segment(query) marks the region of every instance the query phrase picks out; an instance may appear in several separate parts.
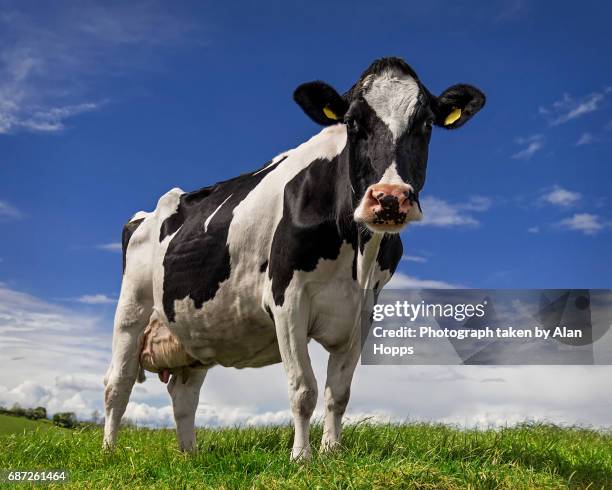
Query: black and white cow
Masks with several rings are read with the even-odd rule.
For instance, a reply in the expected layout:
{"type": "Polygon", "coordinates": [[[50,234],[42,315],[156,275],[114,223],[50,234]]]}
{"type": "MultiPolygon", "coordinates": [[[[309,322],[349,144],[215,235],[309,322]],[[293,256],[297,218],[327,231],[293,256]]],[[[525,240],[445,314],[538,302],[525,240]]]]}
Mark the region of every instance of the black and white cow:
{"type": "Polygon", "coordinates": [[[112,447],[134,383],[141,375],[143,343],[160,348],[158,357],[164,358],[164,343],[169,337],[182,352],[182,366],[158,365],[161,379],[169,382],[180,449],[195,450],[194,420],[201,386],[208,369],[216,365],[244,368],[283,362],[288,379],[290,403],[295,429],[292,458],[309,457],[309,424],[317,399],[317,386],[306,345],[312,337],[329,352],[325,397],[323,450],[333,449],[340,441],[341,420],[348,402],[352,377],[360,354],[359,321],[364,290],[379,290],[389,281],[401,257],[403,248],[398,234],[408,222],[422,218],[418,196],[424,184],[432,125],[453,129],[460,127],[485,105],[483,92],[469,85],[453,85],[438,97],[432,95],[404,61],[395,57],[375,61],[348,92],[340,96],[330,85],[317,81],[298,86],[293,97],[308,116],[326,128],[293,150],[278,155],[258,170],[190,193],[176,188],[161,197],[154,211],[137,213],[123,229],[124,276],[114,324],[112,360],[105,379],[105,447],[112,447]],[[152,325],[164,325],[168,334],[152,342],[146,339],[152,325]]]}

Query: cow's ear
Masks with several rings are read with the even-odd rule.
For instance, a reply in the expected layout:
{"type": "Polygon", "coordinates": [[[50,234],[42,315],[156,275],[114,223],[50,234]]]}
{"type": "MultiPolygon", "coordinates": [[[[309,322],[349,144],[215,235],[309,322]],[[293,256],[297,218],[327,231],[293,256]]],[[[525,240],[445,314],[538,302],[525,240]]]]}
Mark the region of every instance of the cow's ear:
{"type": "Polygon", "coordinates": [[[434,105],[435,121],[435,125],[449,129],[455,129],[463,125],[470,119],[484,106],[486,99],[484,94],[477,88],[470,85],[459,84],[451,87],[444,91],[436,100],[434,105]]]}
{"type": "Polygon", "coordinates": [[[341,122],[348,108],[348,104],[344,98],[338,94],[334,88],[324,82],[318,81],[314,81],[302,84],[294,91],[293,97],[295,101],[312,120],[319,124],[327,126],[341,122]]]}

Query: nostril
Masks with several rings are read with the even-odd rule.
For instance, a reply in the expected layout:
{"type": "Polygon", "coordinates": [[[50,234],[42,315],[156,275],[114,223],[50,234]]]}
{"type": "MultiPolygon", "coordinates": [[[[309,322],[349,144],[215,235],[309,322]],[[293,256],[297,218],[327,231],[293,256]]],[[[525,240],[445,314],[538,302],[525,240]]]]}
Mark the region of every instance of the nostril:
{"type": "Polygon", "coordinates": [[[371,189],[367,191],[366,194],[364,198],[368,205],[373,205],[377,203],[378,201],[375,195],[375,192],[371,189]]]}
{"type": "Polygon", "coordinates": [[[370,189],[368,193],[368,198],[372,201],[377,204],[380,204],[380,200],[384,197],[385,193],[374,189],[370,189]]]}
{"type": "Polygon", "coordinates": [[[388,195],[384,194],[383,197],[379,198],[378,201],[384,209],[388,209],[399,206],[398,205],[399,201],[396,197],[392,195],[388,195]]]}
{"type": "Polygon", "coordinates": [[[408,212],[411,208],[413,204],[413,201],[408,197],[404,197],[400,202],[400,210],[403,212],[408,212]]]}
{"type": "Polygon", "coordinates": [[[418,198],[415,192],[411,190],[406,192],[403,194],[407,197],[406,198],[411,204],[418,201],[418,198]]]}

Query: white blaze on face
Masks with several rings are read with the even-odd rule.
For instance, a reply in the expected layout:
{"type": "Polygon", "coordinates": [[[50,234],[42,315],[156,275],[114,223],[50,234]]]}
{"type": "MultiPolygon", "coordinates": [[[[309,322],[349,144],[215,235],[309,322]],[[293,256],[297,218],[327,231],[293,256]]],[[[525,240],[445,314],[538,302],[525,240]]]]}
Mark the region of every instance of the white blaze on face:
{"type": "MultiPolygon", "coordinates": [[[[365,80],[363,97],[376,114],[391,131],[394,143],[406,130],[417,104],[420,90],[419,86],[415,79],[409,75],[397,70],[389,69],[378,75],[373,75],[365,80]]],[[[392,161],[378,183],[401,184],[405,183],[398,173],[396,161],[392,161]]]]}
{"type": "Polygon", "coordinates": [[[392,163],[385,171],[378,183],[381,184],[405,184],[405,181],[402,179],[397,170],[397,165],[394,160],[392,163]]]}
{"type": "MultiPolygon", "coordinates": [[[[420,91],[419,85],[415,79],[409,75],[398,70],[390,69],[376,75],[372,75],[363,82],[363,96],[365,100],[375,113],[387,127],[392,135],[392,144],[394,144],[408,128],[411,118],[416,108],[420,91]]],[[[397,162],[394,160],[389,162],[388,166],[377,184],[390,184],[407,185],[398,172],[397,162]]],[[[354,213],[356,221],[367,220],[371,213],[367,208],[372,203],[367,199],[369,188],[354,213]]],[[[417,206],[413,206],[407,217],[408,221],[419,220],[422,216],[417,206]]],[[[409,184],[409,190],[413,190],[409,184]]]]}
{"type": "Polygon", "coordinates": [[[420,90],[419,86],[415,79],[409,75],[397,70],[390,69],[365,80],[363,97],[377,115],[385,124],[392,133],[394,142],[400,137],[407,128],[411,117],[416,107],[420,90]]]}

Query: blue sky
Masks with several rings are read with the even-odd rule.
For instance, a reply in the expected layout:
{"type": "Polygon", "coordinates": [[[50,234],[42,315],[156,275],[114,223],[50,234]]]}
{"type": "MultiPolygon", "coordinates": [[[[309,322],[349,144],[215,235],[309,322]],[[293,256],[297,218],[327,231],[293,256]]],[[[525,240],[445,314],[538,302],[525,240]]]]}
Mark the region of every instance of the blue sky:
{"type": "Polygon", "coordinates": [[[0,284],[5,290],[5,305],[22,305],[24,316],[48,309],[81,326],[91,320],[91,335],[109,335],[114,301],[120,288],[121,256],[117,248],[123,223],[137,210],[152,210],[159,196],[175,185],[188,191],[258,167],[279,152],[295,146],[319,130],[291,100],[292,90],[302,82],[321,78],[344,92],[374,58],[393,55],[404,57],[434,94],[457,82],[473,83],[487,93],[487,107],[466,126],[455,132],[435,131],[431,142],[427,181],[422,196],[425,221],[403,233],[405,257],[400,266],[399,284],[515,288],[610,288],[612,235],[610,183],[612,152],[612,39],[608,30],[612,7],[599,2],[558,2],[550,3],[515,0],[484,2],[403,2],[264,2],[238,4],[213,2],[57,2],[50,4],[0,1],[0,284]]]}

